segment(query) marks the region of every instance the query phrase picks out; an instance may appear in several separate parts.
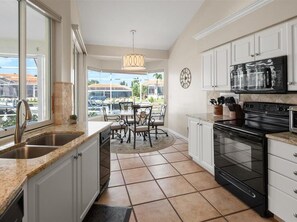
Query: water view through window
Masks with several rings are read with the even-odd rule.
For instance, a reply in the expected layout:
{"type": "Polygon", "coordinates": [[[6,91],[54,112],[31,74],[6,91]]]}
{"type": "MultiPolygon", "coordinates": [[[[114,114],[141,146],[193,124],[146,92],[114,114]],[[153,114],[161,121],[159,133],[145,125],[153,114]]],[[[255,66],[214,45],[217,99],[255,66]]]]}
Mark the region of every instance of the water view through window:
{"type": "Polygon", "coordinates": [[[102,115],[102,108],[105,107],[109,113],[115,114],[119,112],[119,102],[123,102],[127,101],[134,102],[134,104],[148,104],[153,105],[156,110],[159,106],[164,103],[164,72],[156,72],[145,74],[127,74],[115,73],[101,72],[90,70],[88,70],[88,116],[91,117],[95,116],[102,115]]]}

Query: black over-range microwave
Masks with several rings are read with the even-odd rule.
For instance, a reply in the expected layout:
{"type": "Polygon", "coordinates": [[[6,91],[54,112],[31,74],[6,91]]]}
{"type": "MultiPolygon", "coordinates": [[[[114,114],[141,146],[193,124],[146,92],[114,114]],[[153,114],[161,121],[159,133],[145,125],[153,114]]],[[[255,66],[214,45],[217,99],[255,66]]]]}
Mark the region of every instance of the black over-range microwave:
{"type": "Polygon", "coordinates": [[[230,78],[231,80],[231,91],[237,93],[243,94],[245,93],[254,94],[263,93],[261,94],[278,93],[287,93],[287,56],[279,57],[250,62],[231,66],[230,78]]]}

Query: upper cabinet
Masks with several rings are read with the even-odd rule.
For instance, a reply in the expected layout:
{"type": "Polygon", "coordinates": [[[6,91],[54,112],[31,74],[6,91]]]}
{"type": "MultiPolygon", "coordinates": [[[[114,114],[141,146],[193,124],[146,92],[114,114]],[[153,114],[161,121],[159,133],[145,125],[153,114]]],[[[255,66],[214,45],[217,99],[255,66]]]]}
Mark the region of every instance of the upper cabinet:
{"type": "Polygon", "coordinates": [[[231,64],[231,44],[229,43],[224,45],[223,45],[212,50],[207,51],[202,54],[202,89],[205,90],[230,90],[230,81],[229,68],[231,64]]]}
{"type": "Polygon", "coordinates": [[[287,42],[288,44],[287,37],[287,24],[286,23],[277,25],[254,34],[240,39],[232,42],[232,65],[237,64],[258,60],[286,55],[287,55],[287,42]]]}
{"type": "Polygon", "coordinates": [[[288,90],[293,91],[297,91],[297,19],[295,19],[288,22],[288,50],[288,90]]]}

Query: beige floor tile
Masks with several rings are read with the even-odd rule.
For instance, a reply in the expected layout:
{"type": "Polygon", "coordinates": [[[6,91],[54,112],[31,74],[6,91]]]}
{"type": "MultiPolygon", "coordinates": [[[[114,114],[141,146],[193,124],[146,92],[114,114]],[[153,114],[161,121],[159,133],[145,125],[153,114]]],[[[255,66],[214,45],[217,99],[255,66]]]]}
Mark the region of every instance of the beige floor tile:
{"type": "Polygon", "coordinates": [[[158,183],[163,191],[167,197],[171,197],[175,196],[189,193],[197,191],[181,176],[176,176],[178,177],[173,177],[162,179],[157,180],[158,183]]]}
{"type": "Polygon", "coordinates": [[[166,161],[172,162],[176,162],[181,161],[188,160],[188,158],[179,152],[174,152],[176,153],[166,153],[162,155],[168,160],[166,161]]]}
{"type": "Polygon", "coordinates": [[[188,152],[189,151],[182,151],[181,153],[187,157],[189,159],[191,159],[191,157],[188,152]]]}
{"type": "Polygon", "coordinates": [[[138,222],[179,222],[181,221],[176,213],[168,201],[169,200],[161,200],[159,201],[153,202],[145,204],[142,204],[134,207],[134,209],[136,216],[138,222]]]}
{"type": "Polygon", "coordinates": [[[183,144],[188,143],[188,142],[180,138],[178,140],[177,138],[174,144],[183,144]]]}
{"type": "Polygon", "coordinates": [[[180,151],[188,151],[188,144],[184,143],[185,144],[174,144],[173,147],[180,151]]]}
{"type": "Polygon", "coordinates": [[[219,218],[207,221],[208,222],[227,222],[227,220],[222,217],[219,218]]]}
{"type": "Polygon", "coordinates": [[[136,158],[123,159],[119,160],[120,165],[123,170],[126,169],[130,169],[134,168],[141,167],[145,166],[143,162],[140,157],[136,157],[136,158]]]}
{"type": "Polygon", "coordinates": [[[140,156],[146,156],[155,155],[159,155],[159,152],[157,151],[152,151],[154,152],[139,153],[140,156]]]}
{"type": "Polygon", "coordinates": [[[207,172],[203,171],[205,172],[199,172],[191,174],[184,175],[185,178],[199,191],[207,189],[215,188],[220,186],[215,180],[213,176],[207,172]]]}
{"type": "Polygon", "coordinates": [[[103,193],[98,202],[95,203],[103,204],[111,206],[129,206],[131,205],[129,199],[125,186],[121,186],[119,187],[115,187],[109,188],[103,193]]]}
{"type": "Polygon", "coordinates": [[[132,210],[130,217],[129,222],[136,222],[136,220],[133,212],[132,210]]]}
{"type": "Polygon", "coordinates": [[[125,184],[124,181],[121,171],[113,171],[115,172],[111,172],[110,180],[109,183],[109,187],[124,185],[125,184]]]}
{"type": "Polygon", "coordinates": [[[116,153],[112,153],[110,154],[111,160],[116,160],[117,158],[118,160],[117,155],[116,153]]]}
{"type": "Polygon", "coordinates": [[[276,222],[278,221],[273,218],[263,218],[257,214],[257,213],[252,210],[249,210],[245,211],[234,214],[227,216],[226,215],[226,219],[230,222],[251,222],[249,221],[256,222],[276,222]]]}
{"type": "Polygon", "coordinates": [[[178,152],[178,150],[171,146],[169,147],[168,147],[164,149],[159,150],[159,153],[164,154],[162,153],[167,153],[178,152]]]}
{"type": "Polygon", "coordinates": [[[168,163],[165,158],[161,155],[150,155],[152,156],[148,156],[142,157],[142,158],[146,165],[149,166],[161,164],[168,163]]]}
{"type": "Polygon", "coordinates": [[[150,171],[153,175],[155,179],[157,179],[179,175],[179,173],[169,164],[164,164],[160,165],[152,166],[148,167],[150,171]]]}
{"type": "Polygon", "coordinates": [[[188,161],[176,162],[171,164],[182,174],[194,173],[195,172],[204,171],[203,168],[198,165],[191,160],[186,160],[188,161]]]}
{"type": "Polygon", "coordinates": [[[190,222],[204,221],[205,220],[218,217],[220,216],[220,213],[213,207],[197,192],[198,193],[194,193],[180,196],[176,197],[169,198],[169,200],[172,204],[183,221],[190,222]]]}
{"type": "Polygon", "coordinates": [[[243,210],[248,209],[248,206],[247,206],[237,198],[222,187],[217,188],[204,191],[200,192],[216,209],[220,211],[220,213],[224,215],[234,213],[243,210]]]}
{"type": "Polygon", "coordinates": [[[118,160],[111,160],[111,171],[116,171],[120,170],[120,166],[118,160]]]}
{"type": "Polygon", "coordinates": [[[137,168],[133,169],[125,170],[122,171],[125,179],[127,185],[128,184],[133,183],[146,181],[151,180],[153,180],[153,178],[151,174],[147,168],[145,167],[141,167],[143,168],[137,168]]]}
{"type": "Polygon", "coordinates": [[[137,153],[133,153],[131,154],[117,154],[118,158],[118,159],[122,159],[131,158],[139,157],[139,154],[137,153]]]}
{"type": "Polygon", "coordinates": [[[162,199],[166,197],[164,195],[155,181],[148,181],[150,182],[145,182],[127,185],[127,188],[133,205],[139,204],[147,202],[162,199]]]}

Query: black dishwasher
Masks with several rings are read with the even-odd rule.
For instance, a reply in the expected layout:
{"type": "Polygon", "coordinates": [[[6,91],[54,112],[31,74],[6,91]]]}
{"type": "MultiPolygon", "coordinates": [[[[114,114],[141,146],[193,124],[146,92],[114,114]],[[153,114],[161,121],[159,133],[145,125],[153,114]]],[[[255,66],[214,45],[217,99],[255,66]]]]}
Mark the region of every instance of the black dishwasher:
{"type": "Polygon", "coordinates": [[[105,191],[108,186],[109,181],[110,177],[110,129],[107,129],[100,133],[100,195],[105,191]]]}
{"type": "Polygon", "coordinates": [[[0,222],[22,222],[22,220],[24,213],[24,204],[23,195],[23,191],[20,191],[14,199],[9,205],[5,211],[0,216],[0,222]]]}

